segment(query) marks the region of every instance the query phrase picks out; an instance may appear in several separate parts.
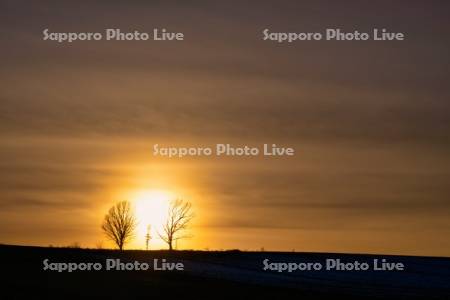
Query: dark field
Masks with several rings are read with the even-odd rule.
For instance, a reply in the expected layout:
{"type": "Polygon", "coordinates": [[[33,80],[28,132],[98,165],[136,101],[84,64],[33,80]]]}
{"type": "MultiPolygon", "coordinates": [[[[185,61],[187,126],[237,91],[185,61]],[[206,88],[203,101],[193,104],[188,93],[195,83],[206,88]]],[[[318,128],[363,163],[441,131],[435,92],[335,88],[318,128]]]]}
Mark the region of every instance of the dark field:
{"type": "Polygon", "coordinates": [[[319,299],[340,297],[346,299],[450,299],[450,259],[425,257],[312,253],[252,252],[229,251],[219,252],[193,251],[128,251],[98,250],[11,246],[0,246],[0,251],[2,260],[3,294],[8,296],[4,299],[30,298],[28,299],[69,298],[127,299],[147,299],[182,297],[226,298],[244,296],[267,299],[293,298],[298,299],[319,299]],[[403,263],[407,268],[403,271],[298,271],[282,273],[263,271],[263,260],[268,259],[272,262],[324,262],[329,258],[338,258],[345,262],[357,260],[361,262],[372,262],[374,258],[403,263]],[[123,262],[137,261],[153,263],[153,258],[165,259],[169,262],[183,262],[185,271],[105,271],[105,259],[118,258],[123,262]],[[62,272],[43,270],[45,258],[52,262],[100,262],[103,267],[101,271],[86,271],[62,272]]]}

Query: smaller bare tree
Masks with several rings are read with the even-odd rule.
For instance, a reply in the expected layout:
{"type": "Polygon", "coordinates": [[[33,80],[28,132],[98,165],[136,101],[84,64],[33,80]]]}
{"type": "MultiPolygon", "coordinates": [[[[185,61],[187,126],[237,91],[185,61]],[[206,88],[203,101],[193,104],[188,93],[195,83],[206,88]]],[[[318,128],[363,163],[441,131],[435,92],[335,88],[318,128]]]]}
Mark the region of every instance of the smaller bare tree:
{"type": "Polygon", "coordinates": [[[149,248],[149,243],[152,237],[150,233],[151,231],[151,225],[148,225],[147,228],[147,232],[145,236],[146,250],[150,249],[149,248]]]}
{"type": "Polygon", "coordinates": [[[191,203],[184,201],[180,199],[175,199],[177,200],[172,201],[169,207],[167,219],[163,227],[163,233],[158,233],[161,239],[168,244],[169,250],[173,250],[173,242],[177,241],[181,239],[190,237],[184,233],[194,216],[191,203]]]}
{"type": "Polygon", "coordinates": [[[106,214],[101,228],[104,232],[107,237],[115,243],[120,250],[123,250],[124,245],[130,241],[134,234],[137,224],[131,205],[129,201],[121,201],[109,209],[108,213],[106,214]]]}

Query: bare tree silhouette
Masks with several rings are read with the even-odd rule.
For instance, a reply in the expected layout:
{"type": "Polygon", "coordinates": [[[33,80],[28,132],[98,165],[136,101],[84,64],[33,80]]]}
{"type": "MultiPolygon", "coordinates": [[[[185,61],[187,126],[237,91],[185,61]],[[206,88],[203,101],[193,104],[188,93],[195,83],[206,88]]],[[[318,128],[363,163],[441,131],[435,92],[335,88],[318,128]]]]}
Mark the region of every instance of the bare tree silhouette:
{"type": "Polygon", "coordinates": [[[150,239],[152,238],[151,233],[150,235],[151,229],[151,225],[148,225],[147,228],[147,232],[145,236],[146,250],[148,250],[149,246],[150,239]]]}
{"type": "Polygon", "coordinates": [[[158,233],[161,239],[168,244],[169,250],[173,250],[173,242],[185,238],[190,237],[184,233],[194,216],[192,212],[192,207],[191,203],[184,201],[180,199],[177,199],[171,202],[168,212],[167,220],[163,226],[163,233],[158,233]]]}
{"type": "Polygon", "coordinates": [[[101,227],[107,237],[115,243],[120,250],[123,250],[124,245],[131,240],[134,234],[136,227],[137,223],[131,205],[128,201],[121,201],[109,209],[108,213],[105,216],[103,223],[101,227]]]}

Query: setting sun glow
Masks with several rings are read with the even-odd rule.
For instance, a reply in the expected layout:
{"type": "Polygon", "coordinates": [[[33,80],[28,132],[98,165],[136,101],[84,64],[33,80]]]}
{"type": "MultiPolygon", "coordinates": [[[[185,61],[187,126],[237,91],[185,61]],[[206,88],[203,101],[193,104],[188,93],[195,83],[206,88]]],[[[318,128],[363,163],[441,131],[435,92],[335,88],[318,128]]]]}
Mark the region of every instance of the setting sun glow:
{"type": "Polygon", "coordinates": [[[136,233],[136,237],[135,237],[137,246],[145,248],[145,237],[147,233],[150,233],[151,238],[149,244],[149,248],[158,249],[166,246],[159,237],[157,232],[161,232],[162,226],[166,220],[170,201],[173,199],[173,195],[167,191],[155,190],[149,190],[137,192],[133,199],[136,217],[138,222],[136,233]]]}

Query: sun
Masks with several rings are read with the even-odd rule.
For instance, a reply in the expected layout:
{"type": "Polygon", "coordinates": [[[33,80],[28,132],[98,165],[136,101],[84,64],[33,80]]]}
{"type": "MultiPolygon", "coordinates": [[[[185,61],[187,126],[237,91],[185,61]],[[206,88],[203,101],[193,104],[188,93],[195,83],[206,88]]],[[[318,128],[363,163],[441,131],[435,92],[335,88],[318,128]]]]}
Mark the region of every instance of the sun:
{"type": "Polygon", "coordinates": [[[169,192],[161,190],[145,190],[134,193],[133,201],[136,218],[138,222],[136,233],[136,239],[139,245],[145,245],[145,237],[147,233],[150,233],[151,238],[150,245],[154,247],[159,247],[163,246],[163,242],[159,239],[158,232],[161,232],[162,226],[165,222],[167,218],[167,215],[170,202],[173,198],[173,195],[169,192]]]}

